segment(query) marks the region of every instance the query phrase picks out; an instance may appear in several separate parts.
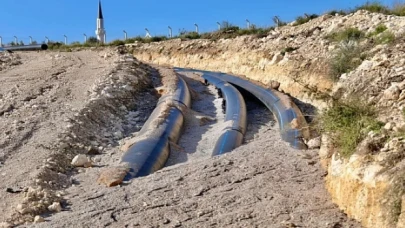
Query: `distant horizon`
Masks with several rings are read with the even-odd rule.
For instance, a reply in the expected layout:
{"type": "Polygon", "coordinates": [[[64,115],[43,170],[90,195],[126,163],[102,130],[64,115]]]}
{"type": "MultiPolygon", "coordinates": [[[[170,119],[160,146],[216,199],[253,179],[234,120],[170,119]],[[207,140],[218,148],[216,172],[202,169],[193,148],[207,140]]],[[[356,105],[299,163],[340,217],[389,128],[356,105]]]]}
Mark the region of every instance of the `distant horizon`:
{"type": "MultiPolygon", "coordinates": [[[[281,20],[288,22],[294,21],[296,17],[301,16],[305,13],[310,14],[323,14],[331,10],[342,10],[351,9],[368,1],[364,0],[344,0],[337,2],[325,2],[321,0],[313,0],[310,5],[298,0],[293,0],[281,2],[260,2],[263,0],[255,0],[239,2],[228,0],[218,1],[208,0],[191,4],[185,0],[173,0],[169,2],[159,2],[155,0],[144,2],[137,2],[126,0],[115,1],[111,0],[102,0],[103,12],[107,34],[107,42],[124,38],[123,29],[128,33],[128,37],[145,36],[145,28],[148,28],[153,36],[168,36],[168,26],[173,27],[173,35],[177,35],[180,30],[195,31],[194,23],[198,24],[201,33],[217,30],[217,22],[228,21],[237,26],[246,27],[246,19],[260,28],[273,26],[272,17],[279,16],[281,20]]],[[[3,0],[0,10],[0,34],[4,46],[14,41],[14,36],[18,36],[18,40],[28,44],[30,35],[38,43],[45,42],[45,35],[53,42],[63,42],[65,34],[68,38],[68,43],[77,42],[84,42],[84,33],[89,37],[95,37],[96,23],[98,11],[98,0],[94,0],[83,2],[76,0],[55,2],[50,0],[42,0],[41,4],[25,0],[18,1],[12,0],[3,0]]],[[[380,1],[384,5],[391,6],[394,1],[390,0],[380,1]]]]}

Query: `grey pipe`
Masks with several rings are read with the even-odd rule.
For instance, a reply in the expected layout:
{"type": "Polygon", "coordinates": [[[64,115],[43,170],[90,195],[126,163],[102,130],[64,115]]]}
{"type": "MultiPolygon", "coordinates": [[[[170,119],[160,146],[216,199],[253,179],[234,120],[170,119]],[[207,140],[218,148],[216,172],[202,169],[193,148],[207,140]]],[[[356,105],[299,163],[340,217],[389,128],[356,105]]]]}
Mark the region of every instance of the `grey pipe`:
{"type": "Polygon", "coordinates": [[[13,46],[3,47],[4,50],[17,51],[29,51],[42,50],[46,50],[48,49],[48,45],[46,44],[38,44],[36,45],[31,45],[17,46],[13,46]]]}
{"type": "Polygon", "coordinates": [[[245,102],[243,97],[237,89],[228,83],[212,75],[205,74],[201,77],[206,81],[218,88],[222,94],[225,102],[225,109],[226,113],[225,118],[225,122],[229,122],[229,124],[223,131],[221,135],[217,141],[212,154],[214,156],[219,155],[230,152],[234,149],[240,146],[243,142],[243,138],[247,128],[247,114],[245,102]]]}
{"type": "Polygon", "coordinates": [[[160,98],[156,107],[136,137],[140,139],[126,151],[120,162],[130,168],[127,178],[131,178],[149,175],[163,167],[167,160],[170,152],[170,141],[175,143],[178,141],[184,120],[183,111],[191,105],[191,97],[186,82],[181,78],[179,78],[176,91],[171,96],[167,96],[160,98]]]}
{"type": "Polygon", "coordinates": [[[278,121],[282,139],[290,144],[293,148],[300,149],[307,149],[307,147],[303,140],[309,138],[309,130],[305,119],[298,107],[289,99],[280,99],[284,96],[279,92],[272,89],[266,89],[261,87],[241,78],[222,73],[196,70],[190,69],[174,68],[179,71],[188,71],[197,72],[218,77],[218,78],[244,89],[252,94],[256,97],[274,114],[278,121]]]}

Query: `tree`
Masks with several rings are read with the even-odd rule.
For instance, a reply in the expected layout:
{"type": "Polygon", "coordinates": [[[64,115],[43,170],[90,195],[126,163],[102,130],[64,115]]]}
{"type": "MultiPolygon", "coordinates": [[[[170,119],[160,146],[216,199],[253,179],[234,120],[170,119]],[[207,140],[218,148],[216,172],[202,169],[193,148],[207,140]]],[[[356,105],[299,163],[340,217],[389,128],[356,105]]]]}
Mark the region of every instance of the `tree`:
{"type": "Polygon", "coordinates": [[[24,42],[22,41],[20,41],[19,44],[20,46],[24,46],[24,42]]]}

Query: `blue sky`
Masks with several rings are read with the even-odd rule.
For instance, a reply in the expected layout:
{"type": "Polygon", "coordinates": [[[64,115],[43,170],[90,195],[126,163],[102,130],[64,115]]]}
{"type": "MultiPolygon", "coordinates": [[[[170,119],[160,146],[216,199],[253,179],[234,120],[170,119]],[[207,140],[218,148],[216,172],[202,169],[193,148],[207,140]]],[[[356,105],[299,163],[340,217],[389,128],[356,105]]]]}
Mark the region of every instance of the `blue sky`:
{"type": "MultiPolygon", "coordinates": [[[[152,35],[166,35],[169,24],[173,29],[174,35],[178,33],[179,29],[194,30],[194,23],[198,24],[201,32],[213,31],[217,28],[216,22],[225,20],[240,26],[245,26],[246,19],[259,26],[272,26],[272,17],[277,14],[284,21],[291,21],[297,16],[307,13],[315,13],[320,14],[333,9],[347,9],[366,2],[365,0],[314,0],[310,1],[294,0],[280,0],[276,1],[266,0],[203,0],[197,1],[175,0],[102,0],[104,18],[107,35],[107,41],[124,37],[122,30],[127,30],[129,37],[145,34],[144,29],[148,28],[152,35]]],[[[3,43],[12,42],[14,35],[27,44],[31,35],[38,42],[44,41],[46,36],[55,41],[63,41],[65,33],[69,42],[76,41],[83,41],[83,32],[90,36],[94,36],[96,23],[98,0],[43,0],[39,1],[25,0],[1,0],[0,7],[0,34],[3,38],[3,43]]],[[[390,6],[392,0],[379,1],[390,6]]]]}

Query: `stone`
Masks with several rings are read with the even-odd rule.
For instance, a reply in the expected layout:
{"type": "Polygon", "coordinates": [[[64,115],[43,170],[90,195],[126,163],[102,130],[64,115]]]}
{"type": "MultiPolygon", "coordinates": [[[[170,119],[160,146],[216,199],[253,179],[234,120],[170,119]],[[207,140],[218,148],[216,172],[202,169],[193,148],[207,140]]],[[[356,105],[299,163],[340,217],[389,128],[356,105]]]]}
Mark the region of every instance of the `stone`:
{"type": "Polygon", "coordinates": [[[387,130],[392,130],[394,126],[394,123],[390,122],[389,122],[385,124],[384,129],[387,130]]]}
{"type": "Polygon", "coordinates": [[[91,163],[91,160],[86,156],[82,154],[78,155],[76,155],[73,159],[71,163],[71,165],[75,166],[76,167],[82,167],[89,166],[89,163],[91,163]]]}
{"type": "Polygon", "coordinates": [[[0,222],[0,228],[12,228],[13,226],[13,225],[7,222],[0,222]]]}
{"type": "Polygon", "coordinates": [[[398,100],[400,96],[401,91],[400,90],[397,86],[398,85],[393,85],[388,88],[388,89],[384,91],[383,96],[385,100],[398,100]]]}
{"type": "Polygon", "coordinates": [[[280,83],[276,81],[272,80],[269,82],[270,88],[277,90],[279,89],[280,85],[280,83]]]}
{"type": "Polygon", "coordinates": [[[334,148],[332,140],[328,135],[324,134],[321,137],[321,144],[319,152],[319,156],[321,161],[321,164],[324,169],[327,169],[329,162],[328,160],[331,158],[334,152],[334,148]]]}
{"type": "Polygon", "coordinates": [[[111,187],[116,186],[122,183],[129,170],[129,168],[123,167],[111,167],[113,168],[104,169],[106,170],[102,171],[97,181],[99,184],[103,184],[107,186],[107,187],[111,187]]]}
{"type": "Polygon", "coordinates": [[[307,143],[308,149],[311,149],[320,148],[321,144],[321,137],[315,137],[317,138],[310,139],[307,143]]]}
{"type": "Polygon", "coordinates": [[[34,222],[35,223],[40,223],[45,222],[45,219],[42,217],[38,215],[36,217],[35,215],[34,222]]]}
{"type": "Polygon", "coordinates": [[[275,55],[274,56],[271,62],[270,61],[270,65],[273,65],[278,63],[285,57],[280,53],[279,53],[275,55]]]}
{"type": "Polygon", "coordinates": [[[59,212],[63,209],[62,208],[59,202],[54,202],[52,205],[48,206],[48,210],[52,212],[59,212]]]}

